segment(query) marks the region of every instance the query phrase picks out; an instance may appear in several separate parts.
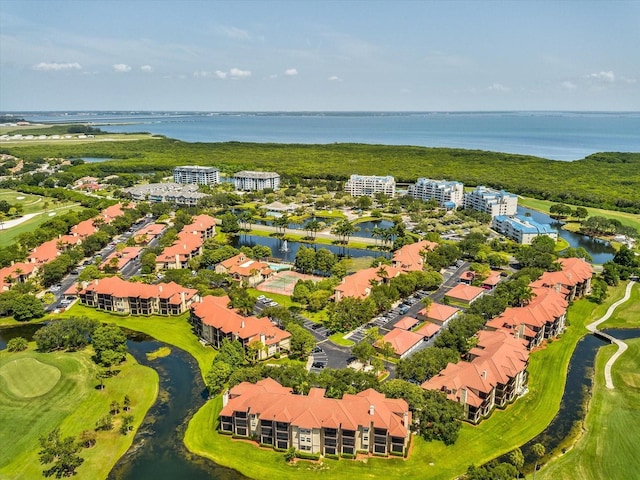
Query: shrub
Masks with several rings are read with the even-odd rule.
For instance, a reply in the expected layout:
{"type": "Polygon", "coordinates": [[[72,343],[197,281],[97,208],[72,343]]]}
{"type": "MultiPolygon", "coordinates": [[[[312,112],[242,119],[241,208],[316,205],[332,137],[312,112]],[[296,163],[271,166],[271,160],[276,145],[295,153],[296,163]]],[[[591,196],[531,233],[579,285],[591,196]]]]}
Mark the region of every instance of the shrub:
{"type": "Polygon", "coordinates": [[[28,348],[28,344],[27,340],[22,337],[17,337],[10,339],[7,343],[7,350],[10,352],[18,352],[26,350],[28,348]]]}

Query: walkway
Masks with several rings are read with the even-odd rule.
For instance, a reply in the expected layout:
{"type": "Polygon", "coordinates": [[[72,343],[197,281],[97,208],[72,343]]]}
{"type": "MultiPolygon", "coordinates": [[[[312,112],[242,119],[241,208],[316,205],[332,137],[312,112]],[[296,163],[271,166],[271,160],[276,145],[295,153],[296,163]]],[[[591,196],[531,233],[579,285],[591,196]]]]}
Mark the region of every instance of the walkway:
{"type": "MultiPolygon", "coordinates": [[[[31,213],[15,219],[5,221],[0,225],[0,230],[6,230],[13,227],[17,226],[37,216],[42,215],[46,213],[49,217],[54,216],[56,211],[80,205],[79,203],[75,203],[68,205],[58,207],[35,213],[31,213]]],[[[32,202],[33,204],[38,202],[32,202]]]]}
{"type": "Polygon", "coordinates": [[[617,307],[629,300],[632,288],[636,281],[631,280],[627,286],[624,297],[610,306],[604,316],[588,325],[587,326],[588,330],[593,333],[597,332],[601,336],[609,340],[618,346],[618,350],[608,361],[605,366],[604,374],[606,387],[609,389],[614,389],[614,387],[611,375],[611,369],[616,360],[621,356],[628,347],[626,343],[605,333],[598,331],[597,327],[602,323],[609,319],[617,307]]]}

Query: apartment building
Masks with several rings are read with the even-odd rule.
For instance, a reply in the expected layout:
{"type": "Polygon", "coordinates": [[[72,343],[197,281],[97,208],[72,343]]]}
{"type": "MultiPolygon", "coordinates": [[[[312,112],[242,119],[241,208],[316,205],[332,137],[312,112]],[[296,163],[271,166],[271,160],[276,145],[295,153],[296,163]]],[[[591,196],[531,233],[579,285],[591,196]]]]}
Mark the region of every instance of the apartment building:
{"type": "Polygon", "coordinates": [[[274,172],[250,171],[241,171],[234,174],[234,183],[236,190],[243,191],[259,191],[269,188],[275,190],[279,189],[280,181],[280,175],[274,172]]]}
{"type": "Polygon", "coordinates": [[[509,193],[505,191],[499,191],[488,188],[484,186],[479,186],[464,195],[464,208],[471,209],[487,213],[494,217],[499,215],[510,216],[516,215],[518,198],[517,195],[509,193]]]}
{"type": "Polygon", "coordinates": [[[368,176],[352,174],[349,179],[345,184],[345,191],[349,192],[351,196],[365,196],[374,197],[376,194],[381,193],[390,197],[395,197],[395,181],[393,176],[368,176]]]}
{"type": "Polygon", "coordinates": [[[405,455],[408,451],[412,416],[406,401],[402,399],[389,399],[372,388],[354,395],[346,393],[342,399],[325,398],[325,389],[311,388],[308,395],[294,395],[291,388],[284,387],[270,377],[253,384],[244,381],[223,395],[223,407],[219,416],[219,427],[221,431],[241,437],[257,439],[260,445],[284,449],[293,448],[306,453],[326,455],[355,454],[363,451],[378,455],[405,455]]]}
{"type": "Polygon", "coordinates": [[[214,185],[220,183],[219,169],[214,167],[194,166],[181,166],[173,168],[174,183],[185,184],[214,185]]]}
{"type": "Polygon", "coordinates": [[[151,285],[126,281],[118,277],[108,277],[94,280],[81,290],[78,295],[82,304],[111,312],[135,315],[150,315],[154,314],[169,315],[178,315],[187,311],[193,301],[199,298],[197,290],[183,287],[174,282],[151,285]]]}
{"type": "Polygon", "coordinates": [[[277,327],[267,318],[243,317],[234,309],[228,307],[230,300],[228,296],[219,297],[205,296],[198,302],[192,303],[190,321],[197,336],[219,349],[224,338],[231,341],[238,340],[247,351],[250,343],[259,342],[264,346],[257,352],[259,361],[290,350],[290,333],[277,327]]]}
{"type": "Polygon", "coordinates": [[[356,272],[343,278],[340,284],[334,288],[334,300],[337,302],[345,297],[364,298],[368,297],[374,285],[378,283],[384,283],[391,279],[405,272],[395,267],[391,266],[384,266],[380,268],[368,268],[356,272]]]}
{"type": "Polygon", "coordinates": [[[409,185],[408,190],[408,195],[414,198],[424,200],[422,201],[436,200],[440,206],[449,210],[457,208],[463,204],[464,194],[464,187],[462,183],[457,181],[435,180],[427,178],[418,178],[415,184],[409,185]]]}
{"type": "Polygon", "coordinates": [[[423,252],[432,251],[439,245],[437,243],[425,240],[406,245],[395,251],[392,260],[392,266],[407,272],[412,271],[422,271],[424,268],[423,252]]]}
{"type": "Polygon", "coordinates": [[[247,257],[243,252],[237,255],[217,264],[215,268],[215,272],[230,275],[233,279],[252,287],[258,284],[273,275],[273,272],[267,263],[261,262],[247,257]]]}
{"type": "Polygon", "coordinates": [[[557,241],[559,233],[548,224],[543,224],[536,222],[530,218],[522,215],[511,216],[499,215],[492,218],[492,226],[495,230],[504,235],[508,238],[521,244],[530,245],[535,238],[539,236],[547,236],[557,241]]]}
{"type": "Polygon", "coordinates": [[[463,405],[465,419],[476,424],[489,415],[496,406],[504,406],[515,399],[527,383],[527,371],[529,354],[523,340],[517,339],[503,331],[480,331],[478,335],[478,344],[469,351],[469,361],[462,361],[455,364],[451,363],[437,375],[422,384],[423,389],[437,390],[446,393],[448,398],[463,405]]]}
{"type": "Polygon", "coordinates": [[[156,203],[163,202],[174,203],[178,205],[193,206],[197,205],[200,200],[208,195],[197,191],[199,186],[194,184],[162,183],[155,183],[151,184],[140,185],[124,189],[122,190],[130,195],[132,199],[141,201],[145,200],[156,203]]]}
{"type": "Polygon", "coordinates": [[[532,288],[538,287],[551,288],[563,293],[568,301],[572,301],[575,297],[582,297],[590,292],[591,279],[593,274],[593,270],[591,265],[583,259],[575,258],[561,258],[557,260],[561,266],[561,270],[554,272],[546,272],[537,280],[531,283],[532,288]]]}

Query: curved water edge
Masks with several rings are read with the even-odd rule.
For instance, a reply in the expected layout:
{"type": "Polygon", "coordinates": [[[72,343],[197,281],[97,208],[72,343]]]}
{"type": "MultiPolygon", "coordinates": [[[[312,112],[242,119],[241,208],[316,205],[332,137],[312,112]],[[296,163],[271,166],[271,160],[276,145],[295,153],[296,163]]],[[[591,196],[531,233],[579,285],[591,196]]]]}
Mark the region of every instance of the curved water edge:
{"type": "Polygon", "coordinates": [[[167,345],[144,335],[128,340],[129,351],[140,364],[153,368],[157,371],[160,379],[160,390],[158,398],[147,414],[136,435],[130,449],[115,465],[108,478],[113,479],[138,479],[145,478],[164,479],[187,478],[191,480],[220,479],[242,479],[247,478],[233,470],[222,467],[207,459],[189,453],[183,443],[184,432],[192,416],[206,401],[208,397],[197,363],[189,354],[176,347],[171,345],[171,355],[148,361],[146,354],[167,345]]]}
{"type": "MultiPolygon", "coordinates": [[[[152,478],[156,480],[182,478],[197,480],[222,479],[227,480],[237,480],[247,478],[234,470],[220,466],[207,459],[191,454],[183,444],[184,432],[192,416],[206,401],[208,397],[197,363],[190,355],[177,347],[171,345],[171,355],[148,361],[146,354],[168,345],[153,339],[146,334],[126,329],[129,351],[139,364],[156,369],[160,381],[158,398],[146,415],[135,436],[131,447],[118,461],[109,475],[109,479],[141,479],[152,478]]],[[[20,336],[32,342],[34,333],[45,324],[33,323],[24,325],[0,327],[0,350],[4,349],[10,339],[20,336]]]]}
{"type": "Polygon", "coordinates": [[[591,255],[595,264],[602,264],[614,258],[615,250],[610,243],[599,239],[578,233],[569,231],[562,228],[563,223],[559,222],[543,212],[526,207],[518,206],[518,214],[530,216],[534,221],[544,224],[551,224],[553,228],[558,230],[559,237],[567,241],[571,247],[575,248],[582,247],[591,255]]]}

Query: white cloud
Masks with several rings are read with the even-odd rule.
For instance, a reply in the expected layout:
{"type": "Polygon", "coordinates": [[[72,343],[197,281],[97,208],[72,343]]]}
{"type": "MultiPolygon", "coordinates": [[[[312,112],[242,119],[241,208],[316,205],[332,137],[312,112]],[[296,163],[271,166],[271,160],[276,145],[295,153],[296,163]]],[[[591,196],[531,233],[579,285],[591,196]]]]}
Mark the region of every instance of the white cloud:
{"type": "Polygon", "coordinates": [[[500,83],[495,83],[488,87],[490,91],[503,92],[508,92],[512,89],[500,83]]]}
{"type": "Polygon", "coordinates": [[[247,70],[243,70],[233,67],[235,68],[231,68],[228,75],[234,78],[243,78],[251,76],[251,71],[247,70]]]}
{"type": "Polygon", "coordinates": [[[220,27],[219,30],[221,32],[226,36],[233,39],[246,40],[250,40],[251,36],[248,31],[236,27],[230,26],[232,27],[220,27]]]}
{"type": "Polygon", "coordinates": [[[72,63],[41,62],[31,68],[35,70],[44,71],[53,71],[76,70],[81,70],[82,68],[80,64],[76,62],[72,63]]]}
{"type": "Polygon", "coordinates": [[[629,84],[634,84],[638,81],[636,79],[622,76],[621,75],[620,80],[623,82],[629,84]]]}
{"type": "Polygon", "coordinates": [[[563,81],[561,85],[562,87],[568,90],[573,90],[577,88],[575,84],[570,81],[563,81]]]}
{"type": "Polygon", "coordinates": [[[131,71],[132,67],[128,65],[124,64],[114,64],[113,67],[114,71],[123,73],[131,71]]]}
{"type": "Polygon", "coordinates": [[[328,76],[328,81],[333,81],[340,82],[343,80],[339,77],[334,75],[329,77],[328,76]]]}
{"type": "Polygon", "coordinates": [[[144,65],[140,67],[140,69],[141,71],[149,73],[149,72],[153,72],[153,67],[150,65],[144,65]]]}
{"type": "Polygon", "coordinates": [[[226,73],[228,72],[220,71],[221,70],[216,70],[215,73],[216,77],[222,79],[226,79],[228,74],[226,73]]]}
{"type": "Polygon", "coordinates": [[[588,74],[587,77],[588,78],[592,80],[601,81],[609,83],[613,83],[615,80],[615,75],[613,71],[600,71],[602,72],[588,74]]]}
{"type": "Polygon", "coordinates": [[[297,69],[293,68],[291,68],[286,70],[285,70],[284,74],[288,76],[294,76],[298,75],[298,73],[297,69]]]}

